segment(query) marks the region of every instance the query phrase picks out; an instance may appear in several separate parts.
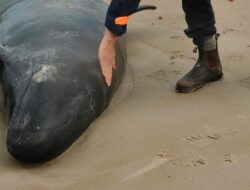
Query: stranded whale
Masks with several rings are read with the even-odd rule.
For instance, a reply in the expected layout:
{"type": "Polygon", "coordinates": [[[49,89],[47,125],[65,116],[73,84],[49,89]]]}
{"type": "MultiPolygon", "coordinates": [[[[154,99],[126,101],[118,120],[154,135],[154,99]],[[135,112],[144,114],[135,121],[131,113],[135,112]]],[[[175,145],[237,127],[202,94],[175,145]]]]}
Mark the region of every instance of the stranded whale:
{"type": "Polygon", "coordinates": [[[75,141],[96,117],[100,115],[108,105],[115,90],[121,82],[124,70],[125,58],[125,49],[122,45],[122,40],[116,46],[116,67],[111,88],[105,85],[99,66],[98,56],[98,47],[103,34],[107,5],[100,0],[0,0],[0,52],[1,78],[4,93],[7,98],[5,105],[8,112],[7,137],[7,147],[9,152],[18,160],[25,162],[41,162],[50,160],[59,155],[75,141]]]}

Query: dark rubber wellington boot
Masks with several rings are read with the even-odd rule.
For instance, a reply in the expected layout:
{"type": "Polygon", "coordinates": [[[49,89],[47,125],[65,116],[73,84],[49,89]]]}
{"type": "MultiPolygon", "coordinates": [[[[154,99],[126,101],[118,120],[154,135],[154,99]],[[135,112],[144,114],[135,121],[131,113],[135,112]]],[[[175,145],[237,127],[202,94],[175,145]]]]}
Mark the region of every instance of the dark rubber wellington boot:
{"type": "MultiPolygon", "coordinates": [[[[193,68],[182,78],[177,82],[176,88],[176,92],[179,93],[188,93],[193,92],[201,88],[207,83],[221,79],[223,76],[222,68],[219,56],[218,48],[218,44],[216,48],[216,49],[209,51],[205,51],[200,48],[198,48],[199,53],[199,57],[197,62],[193,68]]],[[[217,40],[219,35],[216,36],[216,42],[217,40]]]]}

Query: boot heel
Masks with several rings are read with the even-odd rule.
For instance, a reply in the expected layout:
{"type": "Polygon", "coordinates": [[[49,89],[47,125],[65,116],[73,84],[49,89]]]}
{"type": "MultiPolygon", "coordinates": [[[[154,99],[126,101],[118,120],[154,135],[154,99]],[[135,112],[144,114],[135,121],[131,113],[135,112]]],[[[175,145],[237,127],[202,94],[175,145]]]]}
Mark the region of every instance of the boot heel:
{"type": "Polygon", "coordinates": [[[220,73],[216,75],[211,78],[208,82],[214,82],[221,79],[222,77],[223,79],[223,73],[220,73]]]}

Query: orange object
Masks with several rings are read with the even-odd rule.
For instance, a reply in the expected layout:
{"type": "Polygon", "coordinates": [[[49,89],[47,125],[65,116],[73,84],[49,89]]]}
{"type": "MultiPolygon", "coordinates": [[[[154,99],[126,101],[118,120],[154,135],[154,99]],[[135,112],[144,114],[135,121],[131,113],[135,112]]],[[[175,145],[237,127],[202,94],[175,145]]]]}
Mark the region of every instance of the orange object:
{"type": "Polygon", "coordinates": [[[118,25],[127,25],[129,18],[128,16],[123,16],[121,17],[117,17],[115,20],[115,24],[118,25]]]}

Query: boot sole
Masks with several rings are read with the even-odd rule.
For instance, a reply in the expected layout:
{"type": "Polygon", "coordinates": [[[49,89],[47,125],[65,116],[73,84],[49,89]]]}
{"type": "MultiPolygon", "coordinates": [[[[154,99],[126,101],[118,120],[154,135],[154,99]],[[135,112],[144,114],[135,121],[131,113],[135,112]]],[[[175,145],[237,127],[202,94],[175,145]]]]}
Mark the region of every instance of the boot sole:
{"type": "Polygon", "coordinates": [[[220,73],[212,77],[201,83],[194,85],[196,86],[188,87],[178,87],[177,85],[176,89],[176,93],[191,93],[201,88],[206,84],[212,82],[218,81],[219,80],[223,77],[223,73],[220,73]]]}

